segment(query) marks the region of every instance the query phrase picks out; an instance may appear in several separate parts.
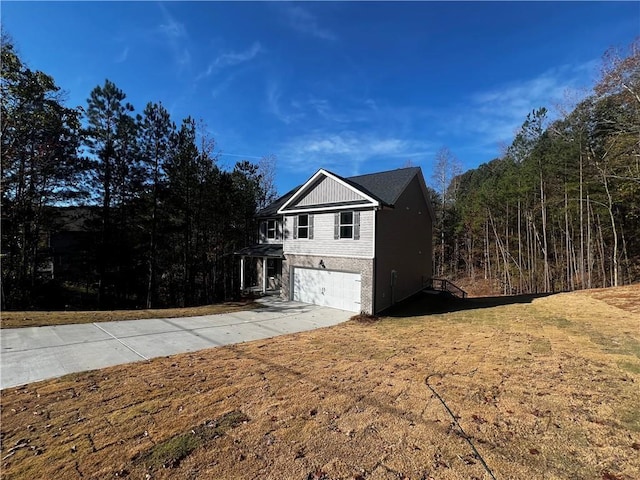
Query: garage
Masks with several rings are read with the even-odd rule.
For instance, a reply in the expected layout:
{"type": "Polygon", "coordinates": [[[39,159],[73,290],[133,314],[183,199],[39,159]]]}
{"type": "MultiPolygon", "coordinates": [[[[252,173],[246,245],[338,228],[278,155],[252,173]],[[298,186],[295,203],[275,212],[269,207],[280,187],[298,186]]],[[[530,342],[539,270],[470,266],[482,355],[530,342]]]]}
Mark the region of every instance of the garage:
{"type": "Polygon", "coordinates": [[[293,300],[301,302],[319,305],[355,312],[361,312],[361,275],[357,273],[344,272],[328,270],[320,270],[294,267],[292,275],[293,300]]]}

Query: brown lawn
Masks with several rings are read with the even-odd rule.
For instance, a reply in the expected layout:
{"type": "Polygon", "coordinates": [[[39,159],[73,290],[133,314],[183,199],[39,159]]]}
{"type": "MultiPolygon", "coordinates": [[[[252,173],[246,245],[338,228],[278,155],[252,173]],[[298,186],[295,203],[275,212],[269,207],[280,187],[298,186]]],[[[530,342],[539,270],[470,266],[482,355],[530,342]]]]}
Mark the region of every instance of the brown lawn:
{"type": "Polygon", "coordinates": [[[19,312],[3,311],[0,316],[0,328],[15,328],[54,325],[87,323],[158,318],[172,318],[198,316],[225,313],[256,308],[257,304],[250,300],[231,302],[196,307],[180,308],[137,310],[89,311],[26,311],[19,312]]]}
{"type": "Polygon", "coordinates": [[[350,322],[331,328],[94,371],[2,391],[2,477],[8,479],[56,478],[297,479],[561,479],[640,479],[640,316],[635,308],[640,302],[640,286],[555,295],[517,303],[438,314],[388,317],[372,323],[350,322]]]}

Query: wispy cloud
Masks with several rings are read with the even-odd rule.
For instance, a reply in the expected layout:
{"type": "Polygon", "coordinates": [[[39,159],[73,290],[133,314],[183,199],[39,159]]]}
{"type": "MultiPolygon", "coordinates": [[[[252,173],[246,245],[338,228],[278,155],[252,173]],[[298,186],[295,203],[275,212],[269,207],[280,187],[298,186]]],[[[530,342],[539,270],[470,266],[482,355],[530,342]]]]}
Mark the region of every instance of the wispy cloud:
{"type": "Polygon", "coordinates": [[[286,21],[288,26],[299,32],[324,40],[331,41],[336,41],[338,38],[336,34],[327,28],[320,25],[316,16],[311,13],[308,9],[298,5],[288,4],[283,7],[286,21]]]}
{"type": "Polygon", "coordinates": [[[286,164],[288,168],[301,172],[311,172],[322,166],[346,175],[355,175],[361,173],[361,168],[368,163],[384,160],[388,166],[390,160],[398,160],[398,167],[409,160],[419,163],[432,154],[434,148],[426,142],[391,136],[379,136],[369,133],[350,131],[333,132],[323,131],[317,131],[312,133],[293,138],[282,146],[282,152],[279,156],[286,164]]]}
{"type": "Polygon", "coordinates": [[[368,124],[380,117],[388,118],[391,113],[388,108],[382,113],[372,100],[368,99],[364,101],[346,96],[341,97],[338,107],[335,99],[331,100],[310,94],[304,93],[285,100],[285,93],[278,82],[272,80],[267,87],[267,98],[268,110],[282,122],[288,124],[295,120],[306,119],[315,124],[328,125],[352,125],[357,123],[368,124]]]}
{"type": "Polygon", "coordinates": [[[159,30],[165,35],[169,38],[176,39],[186,38],[186,30],[183,23],[179,22],[171,15],[166,7],[161,3],[159,5],[162,11],[165,22],[159,25],[159,30]]]}
{"type": "Polygon", "coordinates": [[[299,120],[304,117],[304,114],[300,112],[296,106],[295,102],[286,104],[282,99],[283,94],[279,82],[272,80],[267,83],[266,96],[266,106],[268,111],[280,121],[288,125],[295,121],[299,120]]]}
{"type": "Polygon", "coordinates": [[[231,86],[237,75],[236,74],[232,74],[228,76],[222,81],[217,83],[215,87],[211,91],[211,97],[216,98],[218,97],[231,86]]]}
{"type": "Polygon", "coordinates": [[[122,63],[126,61],[128,57],[129,52],[129,48],[127,45],[123,50],[116,58],[114,61],[116,62],[114,63],[122,63]]]}
{"type": "Polygon", "coordinates": [[[197,80],[207,77],[222,69],[239,65],[248,62],[253,59],[262,52],[265,50],[259,42],[254,42],[251,47],[241,52],[230,51],[222,53],[215,58],[214,61],[209,64],[206,70],[197,76],[197,80]]]}
{"type": "MultiPolygon", "coordinates": [[[[564,104],[568,102],[573,103],[587,94],[586,86],[592,83],[596,62],[592,61],[578,65],[566,65],[546,71],[533,78],[507,84],[489,90],[477,92],[471,95],[465,105],[460,107],[451,119],[450,126],[469,133],[474,133],[481,137],[480,143],[486,146],[498,146],[510,143],[517,130],[531,111],[544,106],[549,109],[551,118],[557,117],[564,104]]],[[[564,109],[571,109],[570,105],[564,109]]]]}
{"type": "Polygon", "coordinates": [[[237,65],[243,63],[252,59],[261,52],[264,50],[259,42],[254,42],[250,48],[242,52],[227,52],[220,55],[216,58],[213,65],[220,68],[237,65]]]}
{"type": "Polygon", "coordinates": [[[173,54],[175,63],[181,68],[189,66],[191,62],[191,54],[187,45],[188,37],[185,25],[174,18],[164,4],[158,3],[165,21],[158,26],[158,31],[167,42],[173,54]]]}

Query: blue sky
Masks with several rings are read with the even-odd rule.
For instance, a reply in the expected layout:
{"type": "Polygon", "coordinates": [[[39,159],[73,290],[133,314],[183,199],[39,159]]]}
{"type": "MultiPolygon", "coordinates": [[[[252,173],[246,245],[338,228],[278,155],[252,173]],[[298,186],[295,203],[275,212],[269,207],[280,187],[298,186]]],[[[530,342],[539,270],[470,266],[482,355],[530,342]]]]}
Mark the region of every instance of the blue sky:
{"type": "Polygon", "coordinates": [[[231,166],[239,159],[255,160],[270,153],[277,157],[276,183],[281,194],[304,181],[321,167],[346,176],[402,167],[409,162],[422,168],[429,183],[437,150],[446,145],[466,170],[499,156],[528,112],[543,105],[551,110],[588,92],[597,77],[601,55],[611,46],[626,47],[640,32],[640,3],[636,2],[273,2],[1,2],[2,26],[13,38],[23,59],[31,68],[48,72],[67,93],[67,106],[85,105],[91,90],[107,78],[118,84],[139,113],[149,101],[164,103],[176,124],[188,115],[203,120],[216,141],[222,166],[231,166]]]}

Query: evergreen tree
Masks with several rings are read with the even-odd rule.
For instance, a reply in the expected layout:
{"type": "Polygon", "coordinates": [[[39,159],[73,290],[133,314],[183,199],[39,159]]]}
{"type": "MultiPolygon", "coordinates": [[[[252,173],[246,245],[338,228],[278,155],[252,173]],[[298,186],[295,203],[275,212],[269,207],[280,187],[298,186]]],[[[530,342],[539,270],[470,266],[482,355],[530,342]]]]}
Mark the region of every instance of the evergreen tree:
{"type": "Polygon", "coordinates": [[[118,291],[124,291],[117,278],[130,278],[126,275],[121,275],[118,267],[129,260],[129,252],[122,249],[125,245],[123,237],[128,231],[126,227],[130,217],[127,211],[128,203],[133,197],[133,190],[139,186],[140,173],[137,140],[137,124],[130,114],[133,110],[133,106],[124,102],[126,95],[111,80],[105,80],[104,85],[95,87],[90,94],[86,114],[87,126],[84,139],[90,153],[91,173],[88,186],[93,200],[100,204],[100,242],[97,253],[98,287],[98,304],[101,309],[107,306],[107,291],[111,302],[118,291]]]}
{"type": "Polygon", "coordinates": [[[71,201],[80,197],[79,180],[84,167],[77,154],[79,142],[79,111],[63,106],[60,90],[52,77],[40,71],[33,71],[23,64],[9,38],[3,34],[1,47],[2,75],[0,86],[0,96],[2,143],[1,171],[2,233],[2,305],[9,308],[32,307],[37,300],[36,289],[44,280],[45,270],[51,280],[51,272],[42,262],[47,256],[45,237],[51,227],[47,210],[56,203],[71,201]]]}
{"type": "Polygon", "coordinates": [[[140,127],[141,145],[141,158],[146,169],[147,174],[150,205],[147,208],[147,229],[149,237],[148,248],[146,253],[148,267],[146,287],[146,308],[150,308],[157,302],[157,279],[156,281],[158,258],[157,259],[159,228],[163,222],[159,216],[162,211],[159,207],[160,195],[165,179],[164,166],[170,155],[172,138],[175,133],[175,125],[171,122],[169,113],[162,104],[148,103],[144,111],[140,127]]]}

